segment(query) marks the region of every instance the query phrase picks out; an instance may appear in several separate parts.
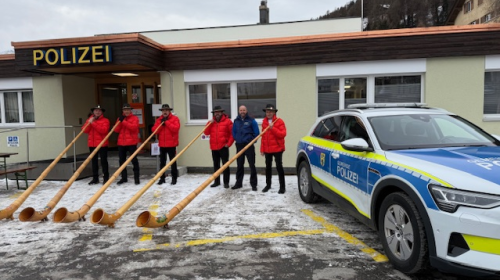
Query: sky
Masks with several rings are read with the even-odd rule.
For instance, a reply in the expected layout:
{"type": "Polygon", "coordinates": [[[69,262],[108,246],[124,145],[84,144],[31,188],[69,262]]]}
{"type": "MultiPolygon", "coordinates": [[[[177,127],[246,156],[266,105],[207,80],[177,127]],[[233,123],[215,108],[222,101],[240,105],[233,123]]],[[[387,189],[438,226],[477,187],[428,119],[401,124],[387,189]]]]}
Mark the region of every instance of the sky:
{"type": "MultiPolygon", "coordinates": [[[[104,1],[90,0],[84,1],[50,0],[45,1],[35,0],[7,0],[2,2],[2,9],[0,15],[0,54],[12,52],[11,42],[18,42],[65,38],[94,36],[100,34],[124,33],[146,31],[241,25],[256,24],[259,20],[259,8],[261,0],[214,0],[210,1],[192,0],[169,1],[165,0],[147,0],[143,1],[129,0],[108,0],[104,1]]],[[[271,23],[309,20],[314,19],[347,4],[351,0],[268,0],[268,4],[271,23]]]]}

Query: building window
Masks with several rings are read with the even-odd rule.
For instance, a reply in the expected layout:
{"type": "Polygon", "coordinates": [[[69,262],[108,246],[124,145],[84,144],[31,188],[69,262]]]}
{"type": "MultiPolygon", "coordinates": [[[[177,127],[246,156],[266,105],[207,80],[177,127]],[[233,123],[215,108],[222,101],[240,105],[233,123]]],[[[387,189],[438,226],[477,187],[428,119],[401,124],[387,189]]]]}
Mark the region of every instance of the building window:
{"type": "Polygon", "coordinates": [[[207,84],[199,84],[197,85],[189,85],[189,105],[190,113],[189,115],[191,120],[204,120],[208,119],[208,105],[207,98],[208,94],[207,89],[207,84]]]}
{"type": "Polygon", "coordinates": [[[479,20],[477,19],[475,20],[470,22],[469,24],[472,25],[479,24],[479,20]]]}
{"type": "Polygon", "coordinates": [[[339,90],[339,79],[319,79],[318,82],[318,116],[320,116],[331,111],[339,110],[340,91],[339,90]]]}
{"type": "Polygon", "coordinates": [[[238,107],[242,105],[246,106],[248,111],[248,115],[254,118],[264,118],[266,113],[262,111],[266,106],[266,104],[276,104],[276,81],[270,82],[253,82],[237,83],[237,89],[238,107]]]}
{"type": "Polygon", "coordinates": [[[394,102],[398,103],[413,102],[417,102],[417,103],[421,101],[421,76],[397,76],[375,77],[375,103],[389,103],[394,102]]]}
{"type": "Polygon", "coordinates": [[[224,109],[226,114],[231,118],[235,118],[238,114],[238,107],[242,105],[246,106],[248,111],[248,115],[256,119],[260,119],[265,117],[263,110],[267,104],[274,104],[276,107],[276,81],[250,81],[248,82],[212,83],[200,84],[189,84],[187,87],[188,92],[189,116],[189,121],[196,121],[201,120],[205,121],[212,116],[211,112],[214,106],[220,106],[224,109]]]}
{"type": "Polygon", "coordinates": [[[347,108],[350,104],[363,103],[417,103],[422,102],[422,75],[396,76],[382,76],[368,75],[367,77],[345,78],[326,78],[318,79],[318,108],[318,117],[330,111],[347,108]]]}
{"type": "Polygon", "coordinates": [[[367,78],[347,78],[344,85],[345,99],[345,108],[352,104],[362,103],[366,103],[367,82],[367,78]]]}
{"type": "Polygon", "coordinates": [[[491,21],[492,17],[492,14],[490,13],[486,15],[481,18],[481,23],[486,23],[490,21],[491,21]]]}
{"type": "Polygon", "coordinates": [[[484,97],[483,114],[500,114],[500,72],[486,72],[485,75],[484,93],[484,97]]]}
{"type": "Polygon", "coordinates": [[[473,2],[472,0],[470,1],[466,1],[468,2],[464,3],[463,10],[464,10],[464,14],[466,14],[470,12],[473,8],[473,2]]]}
{"type": "Polygon", "coordinates": [[[213,107],[217,106],[221,106],[225,111],[224,113],[228,115],[230,119],[231,117],[231,96],[230,85],[229,83],[226,83],[222,84],[212,84],[212,99],[213,107]]]}
{"type": "Polygon", "coordinates": [[[18,91],[10,91],[6,91],[0,92],[0,124],[3,125],[19,124],[28,123],[34,123],[35,121],[34,111],[33,94],[32,90],[18,91]]]}

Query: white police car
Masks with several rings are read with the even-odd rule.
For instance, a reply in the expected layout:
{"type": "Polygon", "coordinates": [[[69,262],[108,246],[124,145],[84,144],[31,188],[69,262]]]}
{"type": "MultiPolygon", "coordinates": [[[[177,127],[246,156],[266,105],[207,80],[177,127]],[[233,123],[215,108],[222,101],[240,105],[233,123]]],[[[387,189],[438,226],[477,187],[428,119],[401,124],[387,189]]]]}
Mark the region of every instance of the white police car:
{"type": "Polygon", "coordinates": [[[355,104],[346,109],[332,112],[319,118],[306,136],[298,142],[296,163],[300,195],[303,201],[310,203],[320,196],[338,205],[378,232],[387,257],[396,269],[409,274],[419,272],[429,264],[444,272],[451,272],[471,276],[500,276],[500,140],[465,119],[441,109],[428,108],[423,104],[355,104]]]}

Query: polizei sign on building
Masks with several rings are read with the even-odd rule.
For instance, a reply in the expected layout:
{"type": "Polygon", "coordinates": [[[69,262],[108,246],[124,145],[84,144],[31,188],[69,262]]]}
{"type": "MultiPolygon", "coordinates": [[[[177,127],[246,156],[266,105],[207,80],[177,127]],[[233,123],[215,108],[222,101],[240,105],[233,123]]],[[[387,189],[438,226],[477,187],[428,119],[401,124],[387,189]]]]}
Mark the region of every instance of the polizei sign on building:
{"type": "Polygon", "coordinates": [[[81,46],[57,48],[53,48],[45,50],[37,49],[33,50],[33,65],[38,66],[45,63],[49,65],[67,65],[112,62],[112,53],[110,45],[97,45],[95,46],[81,46]]]}

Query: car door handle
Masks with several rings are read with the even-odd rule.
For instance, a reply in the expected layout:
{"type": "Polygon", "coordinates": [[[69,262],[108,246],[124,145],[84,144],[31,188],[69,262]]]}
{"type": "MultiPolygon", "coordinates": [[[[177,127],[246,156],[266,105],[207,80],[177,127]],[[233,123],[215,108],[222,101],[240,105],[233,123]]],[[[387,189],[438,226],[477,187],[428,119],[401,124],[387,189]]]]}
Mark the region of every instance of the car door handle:
{"type": "Polygon", "coordinates": [[[308,151],[312,151],[313,150],[313,146],[309,146],[307,147],[308,151]]]}
{"type": "Polygon", "coordinates": [[[340,155],[337,153],[332,153],[331,156],[332,158],[337,159],[338,159],[340,155]]]}

